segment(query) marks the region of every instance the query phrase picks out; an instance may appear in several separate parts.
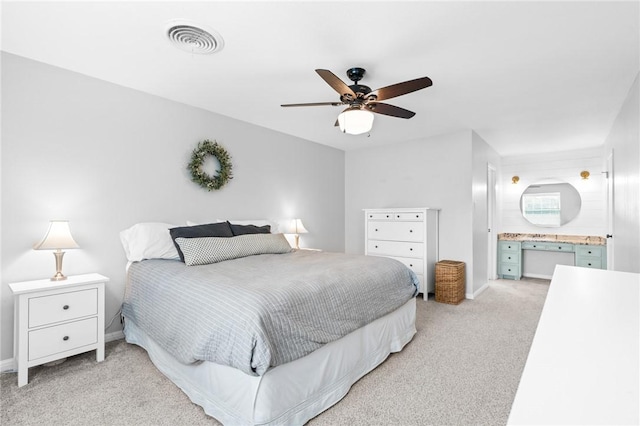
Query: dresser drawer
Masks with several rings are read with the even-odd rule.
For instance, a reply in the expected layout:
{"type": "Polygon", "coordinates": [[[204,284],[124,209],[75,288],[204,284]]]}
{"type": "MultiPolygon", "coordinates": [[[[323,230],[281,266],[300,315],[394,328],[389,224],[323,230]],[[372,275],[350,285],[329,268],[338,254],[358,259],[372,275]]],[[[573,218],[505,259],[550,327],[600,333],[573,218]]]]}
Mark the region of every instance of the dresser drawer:
{"type": "Polygon", "coordinates": [[[503,263],[515,264],[519,264],[520,260],[520,252],[503,251],[500,255],[500,261],[503,263]]]}
{"type": "Polygon", "coordinates": [[[381,241],[369,240],[367,244],[368,254],[373,255],[379,255],[386,256],[419,258],[423,257],[424,249],[423,243],[389,241],[381,241]]]}
{"type": "Polygon", "coordinates": [[[519,265],[515,264],[516,265],[506,264],[502,264],[501,266],[500,264],[500,269],[499,273],[502,275],[514,276],[518,279],[520,278],[519,265]]]}
{"type": "Polygon", "coordinates": [[[394,220],[394,214],[390,212],[387,212],[383,213],[371,213],[367,214],[367,219],[370,220],[394,220]]]}
{"type": "Polygon", "coordinates": [[[603,257],[602,255],[603,251],[603,247],[593,246],[586,246],[576,245],[576,255],[579,256],[597,257],[599,258],[603,257]]]}
{"type": "Polygon", "coordinates": [[[502,251],[515,251],[519,252],[521,250],[521,246],[519,242],[504,241],[500,241],[499,244],[499,249],[502,251]]]}
{"type": "Polygon", "coordinates": [[[394,219],[396,220],[407,221],[423,221],[424,218],[424,214],[420,212],[404,212],[400,213],[395,213],[394,215],[394,219]]]}
{"type": "Polygon", "coordinates": [[[424,262],[422,259],[412,258],[399,257],[395,257],[389,256],[392,258],[401,262],[415,273],[418,274],[423,274],[424,270],[424,262]]]}
{"type": "Polygon", "coordinates": [[[377,222],[373,221],[368,223],[368,238],[374,240],[400,241],[423,242],[424,226],[422,222],[404,222],[400,221],[396,222],[377,222]]]}
{"type": "Polygon", "coordinates": [[[598,269],[602,269],[602,261],[600,258],[594,257],[590,258],[582,257],[583,258],[578,258],[576,261],[576,266],[583,267],[598,269]]]}
{"type": "Polygon", "coordinates": [[[522,249],[535,250],[546,250],[546,243],[540,242],[523,242],[522,245],[522,249]]]}
{"type": "Polygon", "coordinates": [[[574,252],[574,245],[570,244],[562,243],[547,243],[546,251],[551,251],[573,252],[574,252]]]}
{"type": "Polygon", "coordinates": [[[29,298],[29,328],[80,318],[91,315],[96,315],[98,311],[98,289],[93,289],[83,290],[38,297],[29,298]]]}
{"type": "Polygon", "coordinates": [[[96,317],[87,319],[45,328],[29,332],[28,341],[28,359],[30,361],[89,345],[97,343],[98,331],[98,321],[96,317]]]}

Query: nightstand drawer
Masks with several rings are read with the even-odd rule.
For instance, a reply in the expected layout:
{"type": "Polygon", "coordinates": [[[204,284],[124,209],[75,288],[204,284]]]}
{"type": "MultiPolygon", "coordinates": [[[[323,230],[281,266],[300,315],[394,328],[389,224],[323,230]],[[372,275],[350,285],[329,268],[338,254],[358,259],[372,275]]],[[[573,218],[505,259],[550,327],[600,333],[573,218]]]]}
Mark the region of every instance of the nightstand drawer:
{"type": "Polygon", "coordinates": [[[372,240],[401,241],[407,241],[418,242],[423,241],[424,229],[422,222],[377,222],[373,221],[368,223],[368,238],[372,240]]]}
{"type": "Polygon", "coordinates": [[[87,319],[45,328],[29,332],[28,341],[29,345],[28,354],[29,361],[82,347],[87,345],[96,344],[98,335],[98,321],[96,317],[87,319]]]}
{"type": "Polygon", "coordinates": [[[90,289],[38,297],[29,298],[29,328],[71,320],[97,314],[98,310],[98,289],[90,289]]]}
{"type": "Polygon", "coordinates": [[[367,245],[368,247],[368,255],[392,256],[401,257],[422,258],[424,253],[424,244],[422,243],[399,242],[395,241],[381,241],[369,240],[367,245]]]}

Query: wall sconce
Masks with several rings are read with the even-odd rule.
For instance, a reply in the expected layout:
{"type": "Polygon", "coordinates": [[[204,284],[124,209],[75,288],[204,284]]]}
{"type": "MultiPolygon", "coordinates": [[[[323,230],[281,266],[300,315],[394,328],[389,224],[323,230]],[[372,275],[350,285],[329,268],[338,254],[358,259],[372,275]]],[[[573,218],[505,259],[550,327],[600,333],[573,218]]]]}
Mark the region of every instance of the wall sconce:
{"type": "Polygon", "coordinates": [[[34,246],[34,250],[55,250],[53,254],[54,254],[56,261],[56,274],[50,279],[53,281],[58,281],[65,280],[67,277],[62,274],[62,262],[65,252],[61,249],[73,249],[80,248],[71,235],[68,221],[52,220],[50,224],[47,232],[41,241],[34,246]]]}
{"type": "Polygon", "coordinates": [[[519,176],[513,176],[512,179],[512,184],[516,184],[518,183],[520,179],[519,176]]]}
{"type": "Polygon", "coordinates": [[[588,179],[590,175],[589,171],[584,171],[580,172],[580,175],[583,180],[587,180],[588,179]]]}
{"type": "Polygon", "coordinates": [[[294,234],[295,242],[295,248],[299,250],[299,234],[304,233],[308,233],[308,232],[302,223],[301,219],[292,219],[286,228],[283,233],[288,234],[294,234]]]}

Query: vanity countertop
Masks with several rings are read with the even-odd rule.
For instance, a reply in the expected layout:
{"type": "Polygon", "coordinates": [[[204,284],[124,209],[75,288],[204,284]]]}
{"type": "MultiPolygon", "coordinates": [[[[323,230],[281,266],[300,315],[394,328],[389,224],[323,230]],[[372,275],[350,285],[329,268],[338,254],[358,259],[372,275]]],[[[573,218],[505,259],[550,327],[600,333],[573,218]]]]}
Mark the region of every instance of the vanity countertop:
{"type": "Polygon", "coordinates": [[[498,240],[509,241],[517,241],[524,242],[528,241],[545,242],[552,242],[565,243],[579,245],[606,245],[606,238],[598,236],[559,235],[555,234],[537,234],[515,233],[502,233],[498,235],[498,240]]]}

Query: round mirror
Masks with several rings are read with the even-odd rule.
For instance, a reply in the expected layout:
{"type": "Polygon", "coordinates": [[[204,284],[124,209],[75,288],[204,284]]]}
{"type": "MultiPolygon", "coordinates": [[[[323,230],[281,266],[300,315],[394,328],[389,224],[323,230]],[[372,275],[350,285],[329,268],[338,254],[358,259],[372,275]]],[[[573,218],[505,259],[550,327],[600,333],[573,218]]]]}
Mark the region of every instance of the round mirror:
{"type": "Polygon", "coordinates": [[[524,218],[532,224],[542,227],[559,227],[571,221],[578,215],[581,205],[581,198],[579,193],[571,184],[562,182],[554,182],[550,183],[545,183],[533,184],[527,187],[523,193],[520,200],[520,209],[524,218]]]}

